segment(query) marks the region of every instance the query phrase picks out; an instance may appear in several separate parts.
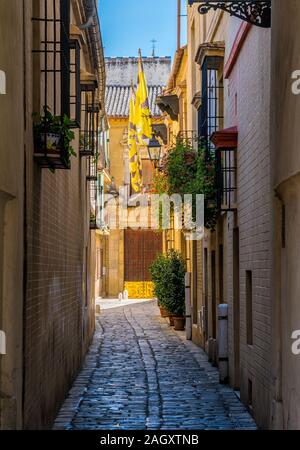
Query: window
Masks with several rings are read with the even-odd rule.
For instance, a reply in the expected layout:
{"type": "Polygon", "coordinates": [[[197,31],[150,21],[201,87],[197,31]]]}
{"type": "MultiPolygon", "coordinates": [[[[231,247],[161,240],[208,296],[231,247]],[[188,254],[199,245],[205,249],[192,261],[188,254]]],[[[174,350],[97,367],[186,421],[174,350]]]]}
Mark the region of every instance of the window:
{"type": "Polygon", "coordinates": [[[97,178],[95,179],[90,179],[90,184],[89,182],[90,188],[90,217],[90,229],[97,229],[98,227],[98,221],[99,219],[98,214],[99,210],[98,205],[98,185],[97,178]]]}
{"type": "Polygon", "coordinates": [[[223,120],[223,79],[222,75],[223,63],[223,57],[212,56],[205,57],[201,68],[202,78],[202,98],[201,107],[199,113],[199,132],[202,138],[208,141],[210,136],[222,126],[223,120]]]}
{"type": "Polygon", "coordinates": [[[103,170],[98,177],[97,188],[98,188],[97,201],[97,205],[99,213],[99,218],[101,226],[105,226],[105,196],[104,179],[104,175],[103,170]]]}
{"type": "Polygon", "coordinates": [[[217,192],[217,196],[218,210],[223,211],[235,211],[237,198],[236,199],[237,189],[237,151],[236,147],[216,149],[216,172],[217,192]]]}
{"type": "Polygon", "coordinates": [[[215,147],[216,180],[217,192],[217,206],[219,211],[236,211],[237,195],[237,156],[238,134],[237,127],[231,127],[220,131],[214,132],[211,139],[215,147]]]}
{"type": "Polygon", "coordinates": [[[72,122],[74,127],[79,128],[81,121],[81,96],[80,73],[80,51],[81,53],[80,45],[78,40],[71,40],[70,43],[70,118],[72,122]]]}
{"type": "Polygon", "coordinates": [[[253,299],[252,278],[252,271],[246,271],[246,312],[247,342],[248,345],[253,345],[253,299]]]}
{"type": "Polygon", "coordinates": [[[81,83],[81,118],[80,141],[80,156],[92,156],[97,154],[99,145],[99,137],[98,133],[99,121],[99,105],[97,102],[97,97],[96,93],[97,85],[97,81],[81,83]]]}
{"type": "Polygon", "coordinates": [[[69,31],[70,27],[70,0],[43,0],[34,3],[34,7],[35,17],[33,17],[33,39],[34,43],[33,58],[34,69],[40,68],[40,70],[34,70],[36,85],[40,86],[39,98],[34,99],[37,105],[36,112],[45,106],[49,107],[53,115],[63,116],[65,114],[70,118],[70,35],[69,31]]]}
{"type": "MultiPolygon", "coordinates": [[[[216,162],[216,156],[215,147],[210,138],[217,131],[223,127],[223,83],[224,47],[221,46],[217,47],[206,44],[199,47],[196,58],[201,67],[201,77],[202,81],[201,88],[201,105],[198,112],[198,132],[202,149],[204,149],[207,166],[215,166],[216,162]]],[[[217,197],[216,192],[213,192],[210,197],[206,196],[205,201],[205,215],[208,221],[215,222],[216,218],[215,210],[217,206],[217,197]]],[[[216,176],[214,180],[216,184],[216,176]]]]}
{"type": "MultiPolygon", "coordinates": [[[[53,133],[53,125],[55,118],[62,118],[65,114],[70,120],[71,69],[70,50],[70,0],[46,0],[40,1],[36,0],[33,4],[33,69],[34,85],[41,87],[35,91],[33,112],[42,116],[35,121],[35,157],[41,167],[56,169],[70,169],[70,157],[68,149],[63,143],[63,136],[58,133],[53,133]]],[[[74,73],[79,70],[77,54],[77,67],[74,61],[74,73]]]]}

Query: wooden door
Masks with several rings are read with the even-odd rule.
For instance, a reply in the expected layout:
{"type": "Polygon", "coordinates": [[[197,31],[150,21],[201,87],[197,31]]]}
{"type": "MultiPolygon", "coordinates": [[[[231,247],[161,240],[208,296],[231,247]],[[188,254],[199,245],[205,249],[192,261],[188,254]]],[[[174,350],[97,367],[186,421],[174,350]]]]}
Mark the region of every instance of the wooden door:
{"type": "Polygon", "coordinates": [[[162,252],[162,234],[149,230],[125,230],[124,249],[124,271],[125,289],[128,290],[130,298],[149,298],[153,297],[153,287],[149,270],[151,264],[158,254],[162,252]]]}

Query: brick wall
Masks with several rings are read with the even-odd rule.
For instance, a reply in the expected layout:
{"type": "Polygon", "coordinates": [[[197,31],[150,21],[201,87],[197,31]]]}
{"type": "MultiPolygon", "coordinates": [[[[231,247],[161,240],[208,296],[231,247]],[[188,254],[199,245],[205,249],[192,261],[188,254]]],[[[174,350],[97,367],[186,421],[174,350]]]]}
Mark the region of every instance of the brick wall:
{"type": "Polygon", "coordinates": [[[71,172],[57,170],[54,175],[46,169],[42,170],[33,164],[32,155],[28,155],[27,206],[27,253],[25,323],[25,371],[24,428],[47,428],[51,423],[81,364],[82,356],[88,345],[93,329],[93,310],[89,288],[89,277],[90,263],[85,260],[89,256],[86,250],[89,246],[89,230],[84,222],[85,212],[87,208],[87,197],[82,178],[85,179],[84,164],[78,159],[73,160],[71,172]]]}
{"type": "Polygon", "coordinates": [[[236,358],[234,340],[236,331],[233,324],[233,228],[239,226],[240,272],[240,339],[241,397],[244,402],[248,403],[248,380],[252,381],[254,415],[259,425],[267,427],[269,418],[269,407],[271,336],[270,324],[271,306],[270,294],[271,260],[271,223],[270,160],[269,112],[270,98],[269,86],[270,82],[269,64],[270,58],[270,31],[252,27],[248,35],[229,79],[225,102],[227,108],[225,118],[227,127],[237,124],[239,133],[239,140],[237,153],[238,167],[238,203],[237,222],[232,214],[229,218],[229,228],[227,232],[227,259],[229,315],[229,332],[230,368],[231,382],[234,374],[234,362],[236,358]],[[246,271],[252,271],[253,299],[253,346],[247,345],[246,334],[246,271]]]}

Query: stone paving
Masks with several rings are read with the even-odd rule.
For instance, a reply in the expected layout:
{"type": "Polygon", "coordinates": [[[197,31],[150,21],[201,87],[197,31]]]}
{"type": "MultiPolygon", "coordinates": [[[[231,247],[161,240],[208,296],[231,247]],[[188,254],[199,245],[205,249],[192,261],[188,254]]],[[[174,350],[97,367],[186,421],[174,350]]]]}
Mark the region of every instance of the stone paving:
{"type": "Polygon", "coordinates": [[[54,424],[54,429],[132,430],[202,430],[256,429],[255,423],[232,389],[218,383],[218,372],[207,360],[205,353],[192,343],[184,339],[184,333],[175,332],[160,315],[155,302],[148,302],[111,309],[105,309],[97,318],[97,330],[83,369],[74,384],[54,424]]]}

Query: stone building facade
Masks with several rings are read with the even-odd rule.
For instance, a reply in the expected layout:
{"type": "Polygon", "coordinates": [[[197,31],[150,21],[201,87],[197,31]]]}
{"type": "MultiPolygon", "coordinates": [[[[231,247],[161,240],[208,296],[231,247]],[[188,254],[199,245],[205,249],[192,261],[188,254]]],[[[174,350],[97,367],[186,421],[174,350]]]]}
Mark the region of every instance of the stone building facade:
{"type": "MultiPolygon", "coordinates": [[[[129,112],[129,105],[131,90],[131,83],[136,83],[138,71],[138,58],[133,57],[125,58],[106,58],[107,87],[106,92],[106,107],[110,128],[110,156],[111,172],[114,176],[114,182],[117,192],[121,186],[129,195],[133,194],[130,188],[129,157],[127,139],[129,112]]],[[[150,238],[156,241],[157,233],[147,235],[151,230],[137,231],[133,236],[131,228],[127,230],[116,228],[111,230],[108,239],[105,265],[106,269],[106,295],[114,298],[126,288],[129,292],[129,297],[137,298],[152,297],[152,285],[147,268],[143,263],[149,257],[151,260],[151,251],[150,238]]],[[[143,66],[148,86],[150,109],[154,122],[160,115],[160,111],[155,103],[167,82],[171,67],[171,57],[143,57],[143,66]]],[[[146,148],[142,150],[143,180],[144,184],[143,189],[147,190],[151,181],[152,165],[146,148]]]]}
{"type": "Polygon", "coordinates": [[[271,75],[271,169],[272,200],[274,228],[273,235],[274,241],[272,267],[272,281],[271,286],[272,306],[271,317],[272,321],[271,420],[270,424],[273,429],[300,429],[300,393],[299,374],[300,366],[299,347],[300,313],[298,294],[299,290],[299,240],[298,236],[300,191],[299,178],[299,128],[298,123],[300,115],[299,79],[300,61],[300,37],[299,33],[300,5],[296,0],[288,0],[284,2],[273,0],[272,5],[272,52],[271,75]]]}
{"type": "MultiPolygon", "coordinates": [[[[95,232],[90,230],[91,192],[91,181],[97,178],[91,166],[91,148],[94,136],[102,133],[101,123],[105,114],[104,106],[105,69],[99,22],[89,2],[79,0],[44,2],[37,0],[1,2],[0,11],[1,32],[0,67],[6,76],[6,94],[0,96],[1,134],[0,205],[0,327],[6,334],[6,354],[0,356],[0,429],[42,429],[49,428],[80,367],[94,332],[95,260],[94,248],[95,232]],[[33,134],[33,119],[33,113],[43,113],[43,106],[51,107],[51,114],[59,116],[66,114],[73,123],[67,125],[74,134],[72,145],[77,155],[70,158],[62,144],[54,149],[47,134],[43,142],[41,135],[33,134]],[[83,148],[82,138],[87,132],[85,121],[88,113],[95,135],[88,135],[88,148],[83,148]]],[[[102,150],[98,145],[92,150],[96,155],[102,150]]]]}
{"type": "Polygon", "coordinates": [[[259,426],[268,427],[270,418],[271,354],[271,309],[272,223],[272,216],[270,170],[271,159],[270,148],[270,87],[271,35],[270,29],[264,29],[247,24],[236,18],[230,17],[221,10],[211,11],[205,15],[199,15],[197,3],[188,8],[188,128],[213,141],[214,148],[221,150],[222,166],[227,156],[232,171],[231,188],[226,198],[222,198],[222,207],[215,227],[211,230],[206,230],[204,239],[196,244],[196,249],[193,253],[192,272],[194,291],[192,298],[193,339],[207,351],[212,364],[219,365],[218,304],[228,304],[228,380],[231,386],[240,391],[241,399],[250,408],[259,426]],[[205,107],[206,111],[206,130],[202,128],[205,107]],[[209,80],[208,95],[205,86],[206,75],[209,80]],[[232,147],[227,147],[230,138],[232,147]]]}
{"type": "MultiPolygon", "coordinates": [[[[299,355],[300,321],[297,295],[299,282],[299,252],[297,236],[299,201],[299,180],[298,133],[300,70],[298,28],[300,9],[298,0],[272,2],[272,29],[259,27],[230,16],[218,8],[203,15],[198,14],[199,2],[189,1],[188,16],[187,73],[186,77],[187,97],[187,119],[186,132],[206,139],[215,151],[221,155],[222,197],[216,225],[211,229],[206,229],[204,238],[187,251],[176,244],[173,230],[169,231],[171,245],[181,251],[188,261],[187,269],[191,274],[192,328],[192,339],[206,351],[212,364],[220,367],[219,349],[222,344],[218,331],[218,306],[225,303],[228,308],[228,336],[226,341],[228,350],[228,372],[225,379],[236,391],[253,415],[258,425],[266,429],[299,429],[299,355]]],[[[172,118],[168,114],[167,127],[180,137],[182,117],[172,118]]],[[[174,94],[181,82],[174,76],[174,94]]]]}

